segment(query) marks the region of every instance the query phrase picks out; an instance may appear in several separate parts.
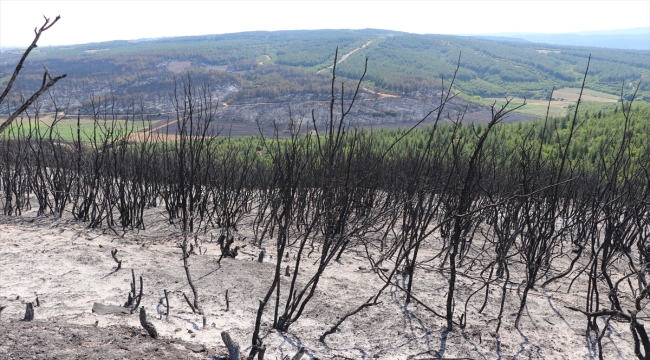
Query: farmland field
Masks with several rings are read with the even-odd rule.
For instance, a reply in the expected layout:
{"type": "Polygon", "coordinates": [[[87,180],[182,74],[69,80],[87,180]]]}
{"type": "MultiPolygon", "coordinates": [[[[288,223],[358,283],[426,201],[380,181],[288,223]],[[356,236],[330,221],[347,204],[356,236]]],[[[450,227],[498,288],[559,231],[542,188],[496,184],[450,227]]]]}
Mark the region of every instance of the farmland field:
{"type": "MultiPolygon", "coordinates": [[[[582,96],[582,101],[602,102],[607,103],[614,103],[619,100],[619,96],[614,95],[592,90],[588,89],[584,89],[582,96]]],[[[554,91],[553,96],[556,99],[562,98],[566,101],[577,101],[580,93],[580,88],[562,88],[554,91]]]]}
{"type": "MultiPolygon", "coordinates": [[[[580,88],[563,88],[553,91],[553,99],[550,103],[550,108],[548,111],[549,116],[564,116],[571,105],[576,105],[580,92],[580,88]]],[[[585,89],[582,95],[581,104],[586,107],[593,109],[604,108],[616,103],[619,98],[615,95],[605,93],[589,89],[585,89]]],[[[547,100],[526,99],[526,105],[516,111],[537,118],[542,118],[546,116],[549,103],[547,100]]],[[[500,106],[504,105],[506,101],[504,98],[491,98],[482,98],[482,103],[489,106],[495,103],[500,106]]],[[[510,107],[514,107],[522,104],[524,99],[515,97],[511,103],[510,107]]]]}
{"type": "MultiPolygon", "coordinates": [[[[518,113],[529,115],[538,118],[543,118],[546,116],[549,103],[548,101],[540,100],[534,100],[526,99],[526,105],[517,110],[518,113]]],[[[567,112],[568,106],[572,102],[556,101],[552,101],[550,104],[549,116],[564,116],[567,112]]],[[[491,105],[495,103],[497,106],[501,106],[505,105],[506,101],[504,98],[483,98],[482,100],[484,105],[491,105]]],[[[514,98],[508,108],[513,108],[522,104],[523,104],[524,99],[518,98],[514,98]]]]}
{"type": "MultiPolygon", "coordinates": [[[[53,127],[52,131],[54,139],[60,139],[64,141],[72,141],[76,139],[77,131],[77,119],[71,117],[58,121],[53,127]]],[[[97,121],[84,117],[79,120],[79,128],[83,142],[88,140],[93,137],[93,133],[96,129],[99,138],[101,139],[104,135],[101,128],[112,127],[112,121],[103,122],[97,121]]],[[[115,120],[114,134],[117,136],[131,132],[136,132],[150,126],[150,122],[135,121],[115,120]]],[[[22,121],[16,120],[0,137],[10,136],[9,134],[20,129],[27,131],[27,129],[32,129],[36,132],[36,126],[23,119],[22,121]]],[[[51,114],[46,114],[40,118],[40,125],[38,130],[44,134],[48,134],[50,130],[50,126],[54,118],[51,114]]],[[[1,117],[0,122],[5,121],[1,117]]]]}

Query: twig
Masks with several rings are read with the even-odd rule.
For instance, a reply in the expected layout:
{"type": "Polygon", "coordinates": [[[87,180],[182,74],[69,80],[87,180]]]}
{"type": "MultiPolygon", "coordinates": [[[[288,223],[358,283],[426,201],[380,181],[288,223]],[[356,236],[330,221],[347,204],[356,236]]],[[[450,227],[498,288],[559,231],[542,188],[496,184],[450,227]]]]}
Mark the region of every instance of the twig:
{"type": "Polygon", "coordinates": [[[188,298],[185,293],[182,293],[183,296],[187,303],[190,307],[193,313],[196,313],[197,311],[197,310],[188,298]]]}
{"type": "Polygon", "coordinates": [[[135,305],[131,310],[131,314],[132,313],[139,307],[140,302],[142,298],[143,288],[143,279],[141,275],[140,278],[140,289],[139,294],[137,297],[137,301],[135,305]]]}
{"type": "Polygon", "coordinates": [[[169,321],[170,305],[169,306],[168,293],[166,289],[164,290],[166,305],[166,321],[169,321]]]}
{"type": "Polygon", "coordinates": [[[633,319],[629,315],[617,310],[609,310],[607,309],[594,312],[587,312],[578,308],[570,306],[565,306],[565,308],[582,313],[590,319],[595,318],[602,316],[614,316],[626,321],[630,321],[633,319]]]}
{"type": "Polygon", "coordinates": [[[124,305],[124,307],[132,307],[133,303],[134,302],[137,295],[136,290],[136,283],[134,271],[132,268],[132,275],[131,290],[128,295],[127,301],[124,305]]]}
{"type": "Polygon", "coordinates": [[[320,336],[319,339],[322,342],[324,342],[326,337],[331,334],[335,333],[340,325],[348,318],[354,315],[359,312],[365,308],[380,304],[382,302],[377,302],[374,295],[369,298],[366,302],[355,309],[349,312],[340,318],[338,322],[334,325],[327,331],[320,336]],[[373,298],[375,298],[373,302],[373,298]]]}
{"type": "Polygon", "coordinates": [[[198,292],[192,280],[191,273],[190,274],[189,264],[188,260],[193,248],[190,243],[190,250],[188,253],[187,244],[187,235],[185,235],[183,242],[180,246],[183,254],[183,265],[189,285],[192,291],[194,299],[192,304],[183,292],[183,295],[194,313],[203,314],[203,311],[200,305],[198,292]]]}
{"type": "Polygon", "coordinates": [[[117,249],[113,249],[112,251],[111,249],[111,254],[116,263],[118,264],[116,270],[114,271],[117,271],[121,269],[121,263],[122,261],[117,259],[116,255],[118,251],[117,249]]]}

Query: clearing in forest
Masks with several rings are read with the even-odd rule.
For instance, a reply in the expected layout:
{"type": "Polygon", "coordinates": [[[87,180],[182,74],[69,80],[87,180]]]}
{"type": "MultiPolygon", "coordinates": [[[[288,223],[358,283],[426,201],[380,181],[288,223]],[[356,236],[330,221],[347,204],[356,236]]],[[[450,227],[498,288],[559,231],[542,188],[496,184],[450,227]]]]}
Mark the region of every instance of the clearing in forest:
{"type": "MultiPolygon", "coordinates": [[[[548,100],[542,100],[526,99],[526,105],[516,111],[522,114],[530,115],[541,118],[545,117],[548,109],[548,116],[564,116],[567,112],[570,105],[575,105],[580,95],[580,88],[563,88],[554,91],[552,100],[550,104],[550,110],[548,100]]],[[[598,103],[602,105],[607,104],[618,102],[618,96],[588,89],[583,90],[581,103],[589,102],[598,103]]],[[[493,97],[491,98],[483,98],[483,104],[488,106],[495,103],[500,106],[506,103],[505,97],[497,98],[493,97]]],[[[509,106],[514,107],[522,104],[524,99],[515,97],[509,106]]]]}

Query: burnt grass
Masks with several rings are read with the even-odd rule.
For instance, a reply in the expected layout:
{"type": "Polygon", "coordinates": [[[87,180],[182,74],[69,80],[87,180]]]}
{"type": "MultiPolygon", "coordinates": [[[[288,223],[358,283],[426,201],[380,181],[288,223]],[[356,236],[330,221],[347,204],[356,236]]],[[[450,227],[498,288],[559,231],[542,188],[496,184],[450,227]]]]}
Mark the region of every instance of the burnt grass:
{"type": "MultiPolygon", "coordinates": [[[[271,137],[275,136],[276,128],[281,137],[289,137],[289,122],[294,123],[294,128],[304,134],[313,128],[312,114],[317,121],[317,125],[322,132],[326,129],[321,120],[329,117],[329,101],[314,101],[298,96],[289,96],[284,99],[273,99],[273,101],[263,98],[250,99],[244,103],[236,103],[219,107],[207,133],[234,136],[257,136],[261,134],[271,137]]],[[[347,126],[354,128],[379,129],[384,128],[410,128],[416,125],[434,108],[440,104],[440,96],[405,96],[385,98],[375,94],[362,92],[349,114],[347,126]]],[[[487,124],[491,119],[492,114],[489,108],[456,98],[451,100],[445,107],[446,112],[442,122],[447,122],[451,119],[456,119],[461,115],[465,123],[487,124]]],[[[174,134],[178,132],[179,123],[174,118],[152,117],[152,127],[158,133],[174,134]]],[[[503,119],[503,123],[510,123],[535,120],[530,116],[514,112],[503,119]]],[[[435,123],[435,117],[431,117],[419,124],[420,128],[435,123]]]]}

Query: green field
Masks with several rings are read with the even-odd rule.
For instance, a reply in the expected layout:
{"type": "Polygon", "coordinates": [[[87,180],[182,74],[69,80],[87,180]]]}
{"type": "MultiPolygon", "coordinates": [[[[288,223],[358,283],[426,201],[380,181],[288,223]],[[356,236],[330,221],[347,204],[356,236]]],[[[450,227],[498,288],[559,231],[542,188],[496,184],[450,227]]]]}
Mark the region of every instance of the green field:
{"type": "MultiPolygon", "coordinates": [[[[124,120],[115,120],[114,128],[111,120],[106,122],[100,121],[95,122],[91,119],[81,119],[78,123],[82,141],[89,141],[93,138],[93,134],[96,128],[99,140],[103,140],[101,134],[106,133],[101,129],[111,128],[113,127],[115,138],[119,138],[131,132],[136,132],[150,125],[137,121],[128,123],[124,120]]],[[[20,131],[28,132],[31,128],[33,138],[42,137],[49,138],[50,125],[52,121],[52,117],[47,115],[42,117],[38,125],[30,124],[27,120],[19,121],[15,121],[1,136],[12,136],[10,134],[20,131]]],[[[53,139],[60,139],[66,141],[74,141],[77,137],[77,120],[72,118],[59,121],[52,130],[52,135],[53,139]]],[[[1,123],[5,119],[0,119],[1,123]]]]}

